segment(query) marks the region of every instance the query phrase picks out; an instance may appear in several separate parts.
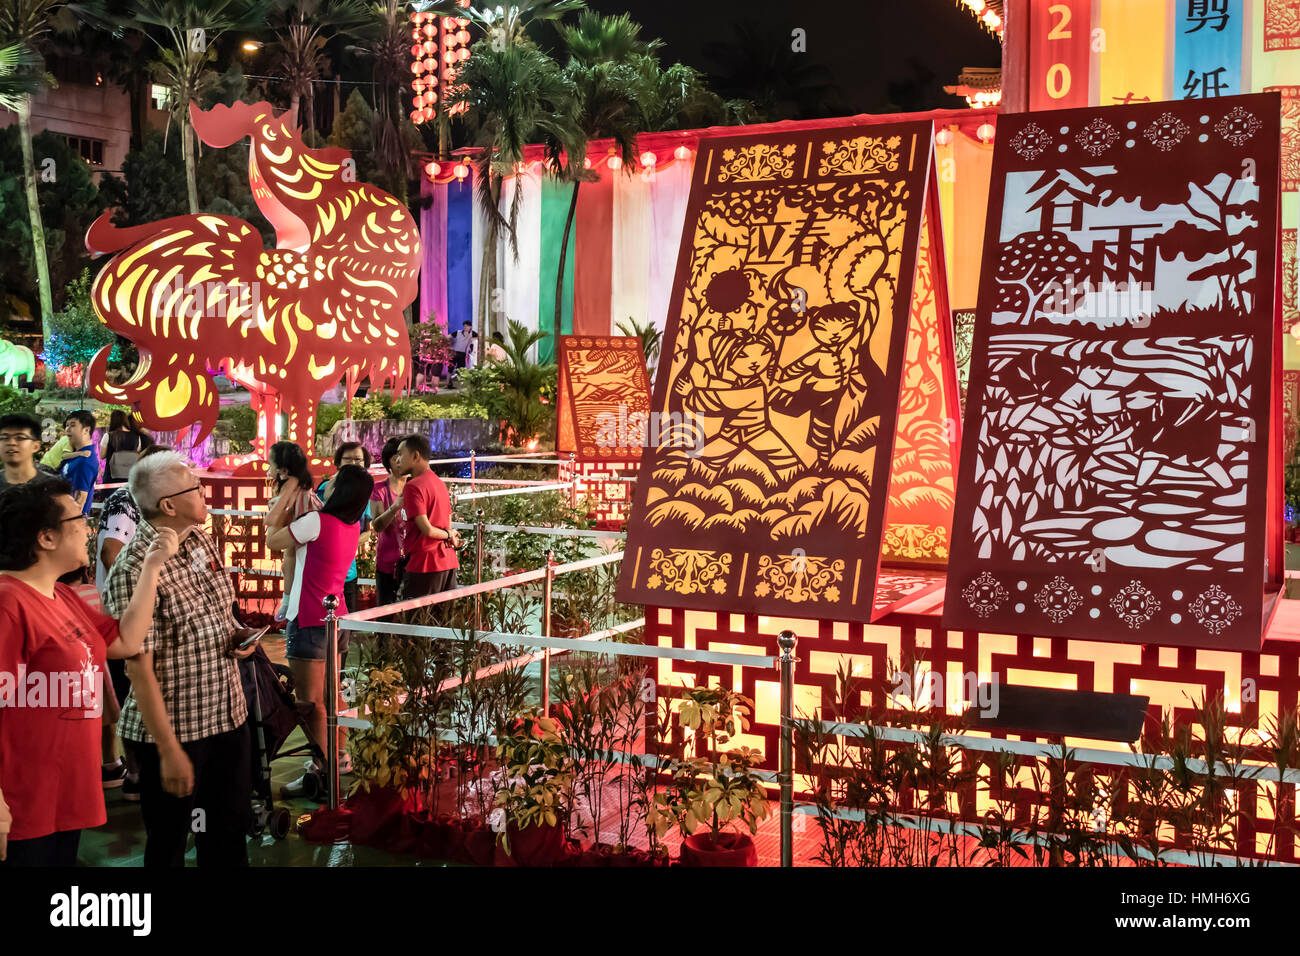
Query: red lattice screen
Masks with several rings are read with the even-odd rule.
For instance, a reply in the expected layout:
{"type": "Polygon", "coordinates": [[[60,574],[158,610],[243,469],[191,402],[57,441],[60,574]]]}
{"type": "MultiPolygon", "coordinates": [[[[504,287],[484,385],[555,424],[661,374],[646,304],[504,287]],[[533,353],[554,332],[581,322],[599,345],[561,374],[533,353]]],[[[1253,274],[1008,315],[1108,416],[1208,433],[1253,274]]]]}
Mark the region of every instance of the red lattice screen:
{"type": "MultiPolygon", "coordinates": [[[[971,673],[986,681],[995,674],[1009,684],[1149,695],[1148,727],[1167,709],[1180,724],[1192,722],[1192,701],[1223,691],[1233,726],[1263,731],[1278,714],[1300,704],[1300,604],[1284,601],[1259,653],[1112,643],[943,629],[933,597],[923,597],[914,603],[928,613],[896,613],[870,625],[648,607],[646,641],[650,644],[727,652],[778,654],[777,633],[787,628],[798,634],[795,698],[795,717],[825,713],[834,702],[836,666],[847,657],[863,680],[862,713],[849,719],[865,720],[869,710],[888,704],[884,689],[869,690],[903,660],[924,660],[932,671],[952,675],[971,673]]],[[[779,723],[779,681],[777,671],[661,660],[659,674],[659,694],[678,697],[682,686],[724,685],[753,698],[757,710],[750,733],[737,736],[733,745],[761,748],[767,769],[776,770],[779,723]]],[[[1299,863],[1294,834],[1297,825],[1294,784],[1283,784],[1277,794],[1280,819],[1274,819],[1269,799],[1273,783],[1245,783],[1238,797],[1249,825],[1241,833],[1237,853],[1299,863]]],[[[945,800],[964,820],[976,823],[997,797],[972,784],[966,792],[945,795],[920,793],[901,811],[945,800]]],[[[1022,812],[1046,799],[1029,772],[1032,757],[1018,760],[1015,801],[1022,812]]],[[[1066,746],[1128,752],[1124,745],[1066,737],[1066,746]]],[[[1056,738],[1002,735],[1008,738],[1059,744],[1056,738]]],[[[1178,847],[1184,840],[1171,833],[1168,845],[1178,847]]],[[[1113,771],[1099,764],[1095,772],[1109,776],[1113,771]]]]}

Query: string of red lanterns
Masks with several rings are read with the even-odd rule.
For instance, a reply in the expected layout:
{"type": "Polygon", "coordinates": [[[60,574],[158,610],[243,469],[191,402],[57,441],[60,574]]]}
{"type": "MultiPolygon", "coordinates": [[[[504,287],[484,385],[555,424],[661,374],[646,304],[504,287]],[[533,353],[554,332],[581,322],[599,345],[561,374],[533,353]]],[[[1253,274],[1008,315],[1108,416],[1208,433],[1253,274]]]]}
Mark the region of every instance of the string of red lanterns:
{"type": "MultiPolygon", "coordinates": [[[[412,26],[411,37],[413,107],[409,117],[415,125],[432,121],[437,116],[439,97],[453,86],[459,71],[459,64],[470,56],[469,20],[465,18],[441,17],[431,13],[413,12],[410,16],[412,26]]],[[[449,116],[465,111],[462,104],[448,109],[449,116]]],[[[468,6],[468,0],[462,0],[461,5],[468,6]]]]}

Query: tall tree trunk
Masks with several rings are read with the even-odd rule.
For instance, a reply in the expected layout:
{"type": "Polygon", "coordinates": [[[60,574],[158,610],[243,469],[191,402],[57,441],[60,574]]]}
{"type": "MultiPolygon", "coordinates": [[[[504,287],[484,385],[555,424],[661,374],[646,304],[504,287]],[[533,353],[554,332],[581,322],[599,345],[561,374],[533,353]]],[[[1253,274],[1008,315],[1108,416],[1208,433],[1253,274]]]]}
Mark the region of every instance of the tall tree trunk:
{"type": "Polygon", "coordinates": [[[450,158],[450,120],[445,111],[440,108],[438,113],[439,121],[439,162],[447,162],[450,158]]]}
{"type": "Polygon", "coordinates": [[[287,111],[287,118],[291,125],[301,125],[299,122],[299,109],[301,96],[298,90],[294,89],[291,93],[290,98],[290,102],[287,111]]]}
{"type": "Polygon", "coordinates": [[[568,241],[575,217],[578,192],[582,181],[574,181],[573,186],[571,200],[568,210],[564,227],[557,274],[555,302],[553,354],[557,362],[559,357],[559,339],[562,333],[562,309],[568,241]]]}
{"type": "Polygon", "coordinates": [[[194,133],[190,124],[187,110],[182,110],[180,121],[183,154],[186,174],[187,197],[191,214],[198,214],[200,210],[197,193],[197,181],[194,133]]]}
{"type": "MultiPolygon", "coordinates": [[[[500,240],[499,225],[493,220],[489,220],[485,233],[483,259],[480,282],[480,304],[479,325],[480,351],[485,348],[496,320],[494,315],[497,296],[497,248],[500,240]]],[[[501,185],[501,179],[489,170],[490,182],[489,186],[494,208],[499,209],[501,185]]]]}
{"type": "Polygon", "coordinates": [[[26,95],[21,98],[18,109],[21,147],[23,157],[25,188],[33,246],[33,254],[36,268],[43,343],[48,342],[51,332],[53,309],[50,276],[43,225],[39,205],[30,120],[31,110],[31,95],[26,95]]]}

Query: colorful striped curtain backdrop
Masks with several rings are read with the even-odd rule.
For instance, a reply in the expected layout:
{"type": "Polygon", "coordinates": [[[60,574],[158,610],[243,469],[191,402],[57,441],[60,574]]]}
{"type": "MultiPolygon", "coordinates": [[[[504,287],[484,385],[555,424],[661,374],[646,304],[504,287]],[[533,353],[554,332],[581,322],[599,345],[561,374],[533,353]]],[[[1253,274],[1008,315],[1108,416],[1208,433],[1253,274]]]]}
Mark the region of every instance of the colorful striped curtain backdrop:
{"type": "MultiPolygon", "coordinates": [[[[701,137],[738,131],[718,129],[647,135],[639,138],[636,164],[612,168],[610,143],[592,142],[588,153],[598,181],[581,184],[565,261],[560,332],[608,336],[629,319],[665,328],[695,154],[701,137]]],[[[551,360],[560,251],[573,186],[544,174],[539,151],[528,151],[522,171],[505,181],[500,210],[508,218],[516,189],[520,195],[515,234],[517,255],[503,234],[497,250],[497,291],[487,290],[498,310],[497,328],[509,318],[549,333],[537,348],[538,359],[551,360]]],[[[993,110],[938,110],[930,113],[855,117],[848,122],[880,123],[923,118],[933,120],[937,134],[937,168],[953,308],[974,306],[991,163],[991,146],[979,138],[980,127],[996,122],[993,110]]],[[[420,223],[425,252],[418,315],[425,322],[431,315],[454,331],[468,318],[477,325],[484,247],[485,218],[473,194],[472,176],[456,179],[452,164],[442,164],[436,180],[423,179],[420,223]]],[[[844,119],[756,125],[743,130],[757,134],[777,130],[844,125],[844,119]]]]}
{"type": "Polygon", "coordinates": [[[1199,98],[1275,90],[1281,94],[1283,115],[1282,174],[1283,322],[1293,334],[1286,338],[1284,362],[1288,368],[1300,368],[1300,292],[1297,287],[1296,240],[1300,217],[1300,0],[1028,0],[1028,27],[1022,39],[1027,49],[1027,84],[1030,110],[1154,100],[1199,98]]]}

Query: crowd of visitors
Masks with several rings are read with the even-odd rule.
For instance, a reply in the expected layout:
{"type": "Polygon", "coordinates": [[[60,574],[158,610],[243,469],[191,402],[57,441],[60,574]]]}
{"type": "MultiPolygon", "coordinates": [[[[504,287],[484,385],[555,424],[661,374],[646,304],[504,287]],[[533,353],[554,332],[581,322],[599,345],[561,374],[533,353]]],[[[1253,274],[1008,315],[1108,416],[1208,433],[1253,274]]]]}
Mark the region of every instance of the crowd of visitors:
{"type": "MultiPolygon", "coordinates": [[[[0,694],[0,866],[74,864],[82,831],[106,823],[104,791],[116,787],[141,806],[146,866],[183,866],[191,834],[199,866],[246,866],[251,814],[251,728],[239,664],[257,651],[260,632],[241,623],[225,557],[207,529],[208,505],[202,481],[188,460],[153,441],[126,417],[115,418],[99,443],[90,412],[73,412],[65,423],[58,470],[36,461],[42,450],[41,423],[25,414],[0,416],[0,683],[6,675],[41,675],[47,686],[73,687],[76,700],[14,701],[0,694]],[[127,482],[95,504],[102,460],[107,483],[127,482]]],[[[326,741],[324,697],[326,597],[337,595],[340,614],[360,607],[356,560],[369,535],[375,537],[376,597],[382,605],[455,587],[459,534],[451,526],[451,502],[446,486],[431,470],[429,440],[414,435],[384,445],[378,482],[369,472],[370,452],[357,442],[339,447],[333,475],[318,484],[301,447],[285,441],[271,447],[268,476],[273,496],[264,522],[268,549],[283,556],[285,595],[278,611],[298,700],[315,704],[306,724],[315,744],[342,748],[343,740],[326,741]]],[[[287,797],[303,793],[302,778],[284,788],[287,797]]]]}

